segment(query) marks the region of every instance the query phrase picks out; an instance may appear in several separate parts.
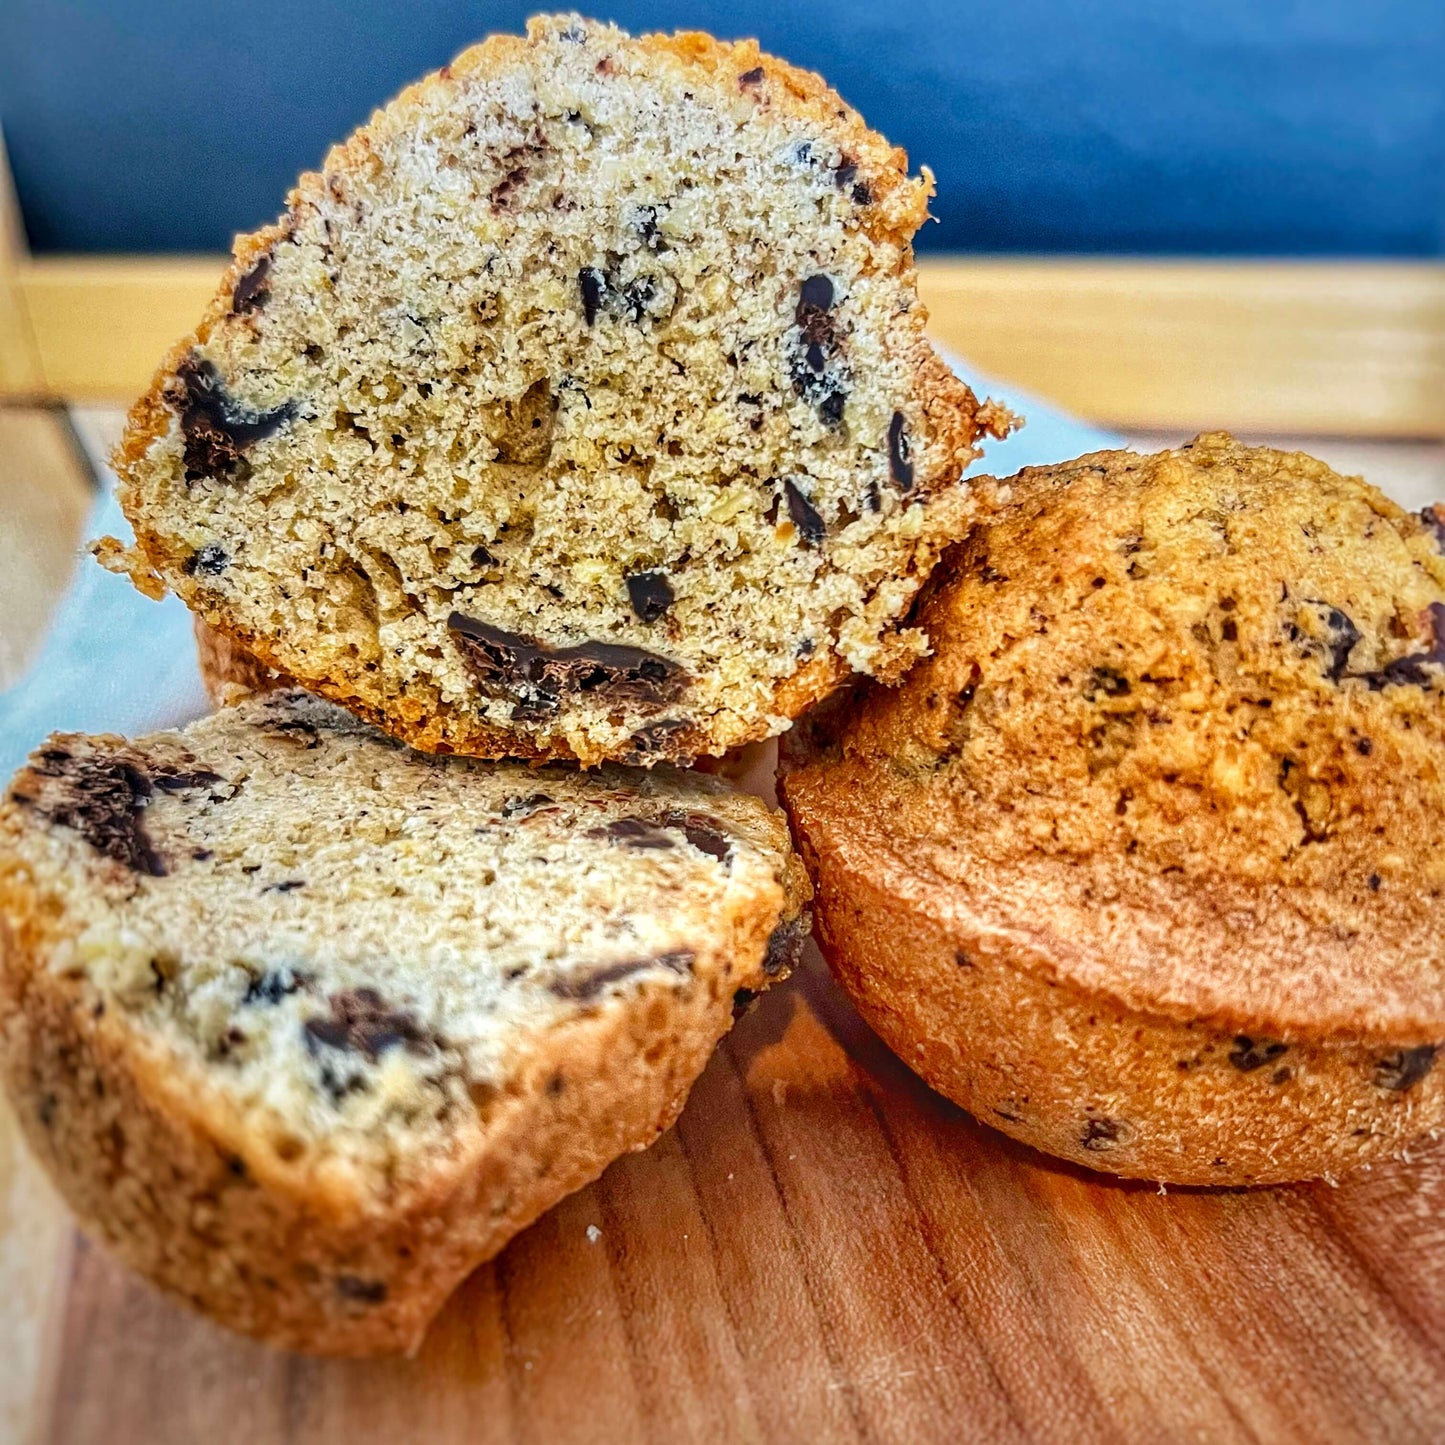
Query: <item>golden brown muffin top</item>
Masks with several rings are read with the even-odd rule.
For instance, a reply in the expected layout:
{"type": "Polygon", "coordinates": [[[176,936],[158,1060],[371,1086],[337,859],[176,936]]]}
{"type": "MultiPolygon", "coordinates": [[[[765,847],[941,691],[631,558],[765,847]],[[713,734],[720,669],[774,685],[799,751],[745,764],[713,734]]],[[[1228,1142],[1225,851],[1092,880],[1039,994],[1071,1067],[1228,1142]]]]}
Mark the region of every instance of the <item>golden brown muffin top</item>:
{"type": "Polygon", "coordinates": [[[1155,456],[1106,451],[996,483],[997,513],[955,549],[919,609],[935,651],[896,690],[866,689],[855,712],[832,708],[791,749],[793,761],[836,790],[835,824],[875,832],[891,866],[904,869],[930,908],[963,908],[1009,934],[1060,976],[1174,1016],[1213,1015],[1339,1035],[1385,1028],[1437,1038],[1445,1020],[1445,509],[1410,515],[1365,483],[1302,454],[1247,447],[1215,432],[1155,456]]]}

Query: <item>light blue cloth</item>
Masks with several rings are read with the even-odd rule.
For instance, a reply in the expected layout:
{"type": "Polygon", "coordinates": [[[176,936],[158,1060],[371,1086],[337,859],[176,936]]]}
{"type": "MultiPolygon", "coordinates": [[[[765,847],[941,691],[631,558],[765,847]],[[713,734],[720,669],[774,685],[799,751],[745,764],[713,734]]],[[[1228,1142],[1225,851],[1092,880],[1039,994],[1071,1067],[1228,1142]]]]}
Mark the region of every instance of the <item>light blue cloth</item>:
{"type": "MultiPolygon", "coordinates": [[[[174,596],[156,604],[138,593],[126,579],[107,572],[82,554],[40,654],[24,679],[0,696],[0,779],[7,778],[49,732],[59,730],[135,734],[183,723],[209,710],[197,667],[190,614],[174,596]]],[[[1117,443],[1117,438],[1082,424],[1013,389],[987,386],[969,368],[959,368],[980,395],[992,395],[1029,420],[1026,427],[1003,443],[993,443],[975,470],[1005,476],[1025,466],[1054,462],[1117,443]]],[[[130,532],[110,490],[108,485],[88,520],[88,538],[109,534],[129,538],[130,532]]]]}

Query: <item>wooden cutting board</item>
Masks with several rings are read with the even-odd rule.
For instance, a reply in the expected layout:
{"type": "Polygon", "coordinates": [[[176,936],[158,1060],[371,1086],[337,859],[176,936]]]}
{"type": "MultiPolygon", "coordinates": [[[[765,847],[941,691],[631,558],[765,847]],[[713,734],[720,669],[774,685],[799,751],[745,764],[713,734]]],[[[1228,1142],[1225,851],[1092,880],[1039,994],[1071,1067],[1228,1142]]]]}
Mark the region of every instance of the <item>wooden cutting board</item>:
{"type": "Polygon", "coordinates": [[[532,1442],[1109,1440],[1441,1440],[1445,1429],[1445,1149],[1356,1175],[1341,1184],[1258,1191],[1160,1190],[1059,1165],[974,1122],[911,1076],[859,1019],[814,955],[791,985],[769,995],[718,1051],[675,1130],[546,1216],[461,1288],[413,1361],[337,1362],[288,1357],[228,1335],[165,1300],[80,1242],[55,1300],[53,1386],[41,1438],[66,1442],[245,1442],[532,1442]]]}

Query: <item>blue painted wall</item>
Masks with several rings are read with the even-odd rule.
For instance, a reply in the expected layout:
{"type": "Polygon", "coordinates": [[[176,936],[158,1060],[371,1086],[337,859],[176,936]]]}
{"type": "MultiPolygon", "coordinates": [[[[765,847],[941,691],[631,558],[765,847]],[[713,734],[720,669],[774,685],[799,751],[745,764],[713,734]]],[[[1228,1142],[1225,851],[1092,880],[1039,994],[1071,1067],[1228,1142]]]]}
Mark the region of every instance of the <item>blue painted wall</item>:
{"type": "MultiPolygon", "coordinates": [[[[756,34],[767,48],[825,74],[879,128],[938,173],[937,224],[920,239],[929,249],[1435,256],[1445,255],[1445,0],[907,0],[733,0],[601,0],[592,8],[631,28],[703,27],[725,36],[756,34]]],[[[390,93],[490,30],[520,28],[528,6],[485,0],[0,0],[0,108],[32,243],[38,250],[212,250],[277,213],[289,182],[390,93]]]]}

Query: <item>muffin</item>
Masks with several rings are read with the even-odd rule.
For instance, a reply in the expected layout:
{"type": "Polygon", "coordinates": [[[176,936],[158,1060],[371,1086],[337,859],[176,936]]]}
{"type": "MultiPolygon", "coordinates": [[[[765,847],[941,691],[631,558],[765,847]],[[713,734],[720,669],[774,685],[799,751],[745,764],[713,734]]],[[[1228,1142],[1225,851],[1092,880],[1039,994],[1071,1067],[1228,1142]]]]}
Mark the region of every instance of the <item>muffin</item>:
{"type": "Polygon", "coordinates": [[[27,1138],[84,1227],[157,1285],[230,1327],[295,1350],[351,1356],[412,1349],[453,1287],[545,1209],[666,1129],[735,1013],[789,969],[806,934],[807,885],[780,814],[710,778],[672,771],[491,765],[416,754],[306,693],[272,693],[177,731],[136,740],[58,734],[36,751],[0,806],[0,1070],[27,1138]]]}
{"type": "Polygon", "coordinates": [[[1002,435],[1013,419],[959,382],[926,341],[911,246],[933,186],[821,81],[757,50],[694,33],[638,39],[575,16],[533,20],[525,37],[494,36],[399,96],[298,184],[280,221],[236,242],[235,259],[196,332],[175,347],[134,409],[115,464],[137,545],[104,544],[102,558],[152,592],[168,587],[245,655],[428,751],[601,761],[687,760],[773,735],[854,670],[892,678],[921,654],[923,637],[902,620],[942,548],[964,532],[973,503],[960,475],[986,432],[1002,435]]]}
{"type": "Polygon", "coordinates": [[[1369,486],[1302,454],[1241,446],[1222,433],[1152,456],[1108,451],[992,484],[996,508],[938,568],[917,613],[933,651],[895,690],[862,684],[812,717],[785,745],[781,794],[817,886],[821,944],[836,974],[876,1030],[925,1080],[981,1118],[1031,1145],[1097,1170],[1187,1184],[1254,1184],[1328,1175],[1402,1150],[1445,1118],[1445,1077],[1433,1068],[1445,1028],[1445,509],[1409,515],[1369,486]]]}

